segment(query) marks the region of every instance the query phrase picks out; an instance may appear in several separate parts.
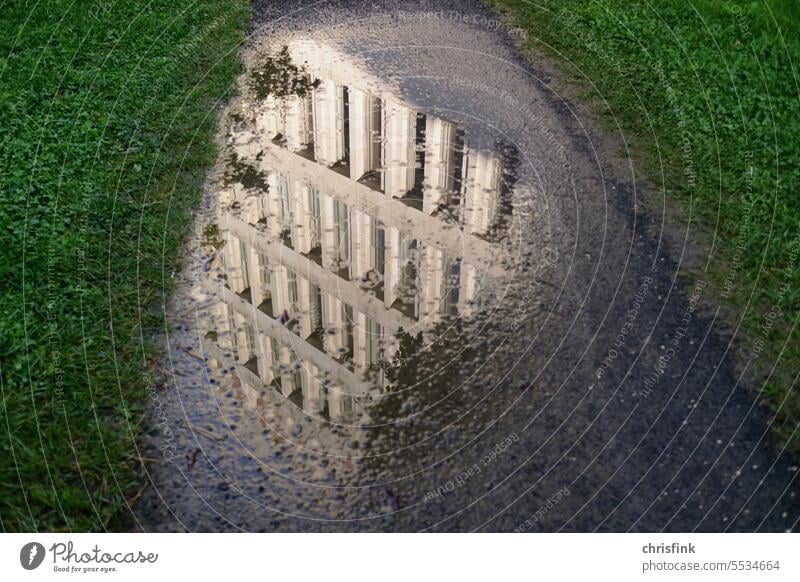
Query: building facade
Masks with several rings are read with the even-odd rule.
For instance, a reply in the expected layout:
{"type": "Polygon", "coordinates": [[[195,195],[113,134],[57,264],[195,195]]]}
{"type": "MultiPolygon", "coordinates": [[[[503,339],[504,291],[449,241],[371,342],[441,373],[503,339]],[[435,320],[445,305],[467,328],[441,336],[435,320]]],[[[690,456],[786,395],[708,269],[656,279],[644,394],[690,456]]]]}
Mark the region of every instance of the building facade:
{"type": "Polygon", "coordinates": [[[249,103],[253,121],[232,127],[229,145],[238,163],[250,164],[266,187],[246,187],[240,182],[226,184],[218,194],[219,222],[225,240],[218,257],[225,275],[215,316],[212,353],[222,360],[231,353],[243,384],[253,395],[271,385],[311,413],[344,420],[357,412],[374,393],[387,387],[386,369],[397,364],[398,336],[403,333],[415,335],[451,317],[471,317],[479,306],[480,279],[497,273],[499,248],[490,242],[494,230],[503,226],[504,199],[511,195],[502,151],[471,143],[470,131],[450,121],[408,107],[390,90],[336,52],[302,45],[291,47],[293,59],[304,64],[311,92],[249,103]]]}

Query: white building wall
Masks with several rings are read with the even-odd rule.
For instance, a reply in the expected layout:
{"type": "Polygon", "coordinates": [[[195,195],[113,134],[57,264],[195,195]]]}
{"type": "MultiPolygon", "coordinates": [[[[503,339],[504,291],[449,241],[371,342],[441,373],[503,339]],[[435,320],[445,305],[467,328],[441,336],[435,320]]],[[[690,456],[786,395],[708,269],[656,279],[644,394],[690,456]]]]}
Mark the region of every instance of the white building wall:
{"type": "Polygon", "coordinates": [[[393,197],[402,197],[413,188],[414,182],[416,128],[416,113],[393,99],[384,99],[384,147],[383,190],[386,195],[393,197]]]}
{"type": "Polygon", "coordinates": [[[455,127],[450,123],[429,115],[426,119],[425,146],[425,174],[423,180],[423,212],[430,214],[441,204],[445,202],[453,181],[455,127]]]}
{"type": "MultiPolygon", "coordinates": [[[[453,257],[452,233],[438,232],[438,220],[387,199],[379,214],[369,196],[384,197],[360,184],[355,190],[357,201],[340,181],[347,179],[325,169],[317,181],[307,166],[319,167],[299,156],[291,156],[298,161],[280,165],[262,158],[259,168],[267,174],[268,195],[241,197],[241,220],[253,225],[266,215],[268,227],[258,233],[279,246],[282,228],[291,228],[293,250],[304,255],[313,249],[309,184],[319,189],[319,228],[323,267],[337,271],[338,261],[333,207],[336,200],[349,204],[350,276],[354,284],[375,266],[376,256],[372,241],[373,226],[378,219],[385,225],[384,304],[389,309],[397,299],[405,261],[401,249],[403,237],[431,241],[418,244],[417,281],[420,317],[426,326],[438,321],[447,286],[443,248],[453,257]],[[286,178],[291,210],[281,206],[279,182],[285,178],[271,168],[281,168],[286,178]]],[[[312,413],[320,412],[327,401],[332,418],[342,417],[352,409],[353,398],[345,389],[327,390],[321,380],[323,373],[359,382],[332,356],[340,357],[339,349],[348,347],[348,327],[352,325],[353,364],[363,372],[370,368],[370,354],[377,358],[367,314],[358,310],[359,305],[384,325],[381,340],[385,360],[392,361],[398,346],[395,317],[412,333],[416,323],[395,310],[370,311],[367,294],[362,302],[355,287],[344,297],[354,309],[352,324],[345,321],[344,304],[337,298],[329,280],[326,288],[318,274],[307,276],[321,286],[323,327],[334,332],[323,337],[325,355],[306,344],[300,373],[295,375],[290,364],[298,358],[284,336],[287,330],[278,324],[269,334],[260,333],[252,354],[248,352],[247,318],[237,313],[237,355],[241,363],[256,355],[260,379],[271,383],[275,370],[282,365],[281,382],[286,396],[301,388],[305,407],[312,413]],[[276,343],[280,361],[272,361],[272,342],[276,343]]],[[[403,196],[414,187],[417,112],[378,90],[347,85],[349,108],[349,178],[355,181],[371,170],[381,169],[383,192],[390,198],[403,196]],[[373,106],[380,105],[382,116],[373,115],[373,106]],[[382,127],[372,127],[380,117],[382,127]]],[[[256,113],[257,140],[243,134],[236,151],[252,163],[262,150],[282,148],[262,142],[280,133],[285,137],[285,148],[295,153],[313,142],[317,162],[323,166],[333,165],[344,156],[343,84],[324,79],[307,98],[267,99],[256,113]]],[[[240,294],[249,285],[254,306],[271,296],[274,315],[272,322],[259,313],[261,325],[271,329],[285,311],[299,321],[298,334],[302,340],[311,334],[310,283],[296,262],[289,261],[297,278],[297,300],[292,304],[289,297],[289,272],[277,253],[264,246],[241,249],[238,238],[228,235],[224,251],[230,289],[240,294]],[[271,252],[267,286],[262,288],[259,252],[271,252]]],[[[483,235],[492,223],[499,196],[500,161],[494,153],[467,148],[463,163],[464,232],[483,235]]],[[[425,160],[423,212],[430,214],[449,198],[454,185],[457,129],[456,125],[427,115],[425,131],[425,160]]],[[[461,262],[457,311],[470,316],[479,290],[478,271],[472,264],[461,262]]],[[[474,240],[471,262],[479,261],[490,251],[484,241],[474,240]]],[[[222,207],[228,208],[237,194],[235,185],[220,192],[222,207]]],[[[222,337],[220,345],[231,342],[222,337]]],[[[341,283],[335,274],[326,273],[341,283]]]]}
{"type": "Polygon", "coordinates": [[[307,126],[306,105],[305,99],[297,96],[290,96],[285,99],[285,113],[284,132],[285,146],[291,151],[297,151],[305,148],[310,140],[309,129],[307,126]]]}
{"type": "Polygon", "coordinates": [[[384,280],[384,302],[387,307],[391,307],[398,297],[397,290],[397,286],[401,280],[400,249],[401,235],[399,229],[394,227],[385,227],[386,237],[384,280]]]}
{"type": "Polygon", "coordinates": [[[469,151],[467,165],[467,180],[465,189],[464,229],[468,234],[485,234],[493,222],[498,201],[500,184],[500,163],[495,155],[482,151],[469,151]]]}
{"type": "Polygon", "coordinates": [[[334,198],[328,195],[320,193],[320,212],[321,236],[322,266],[328,269],[333,269],[338,262],[336,243],[336,236],[334,218],[334,198]]]}
{"type": "Polygon", "coordinates": [[[342,158],[341,138],[342,125],[340,117],[341,99],[341,90],[334,81],[323,80],[314,92],[314,140],[316,161],[328,167],[342,158]]]}
{"type": "Polygon", "coordinates": [[[350,178],[357,180],[370,170],[370,143],[372,138],[371,117],[371,99],[368,93],[354,88],[349,88],[349,128],[350,150],[350,178]]]}
{"type": "Polygon", "coordinates": [[[333,331],[333,333],[326,333],[325,340],[325,351],[338,356],[339,350],[345,348],[345,339],[343,309],[342,303],[338,299],[327,293],[322,293],[323,313],[323,325],[327,331],[333,331]]]}
{"type": "Polygon", "coordinates": [[[363,278],[373,267],[372,260],[371,230],[372,226],[372,220],[370,216],[363,212],[353,209],[350,216],[351,226],[351,278],[355,280],[363,278]]]}
{"type": "Polygon", "coordinates": [[[303,407],[306,412],[313,415],[319,414],[324,409],[326,397],[325,390],[319,377],[320,373],[319,369],[313,364],[305,362],[302,373],[303,381],[303,407]]]}
{"type": "Polygon", "coordinates": [[[354,352],[353,357],[356,367],[365,372],[369,366],[367,345],[369,340],[367,321],[367,317],[363,314],[359,312],[354,312],[353,332],[354,340],[354,352]]]}
{"type": "Polygon", "coordinates": [[[261,104],[257,110],[255,116],[255,126],[262,139],[271,140],[282,131],[283,121],[282,123],[281,101],[276,100],[274,96],[268,96],[261,104]]]}
{"type": "Polygon", "coordinates": [[[311,230],[309,202],[309,188],[304,181],[294,179],[293,184],[292,239],[293,248],[298,252],[305,254],[311,250],[311,230]]]}
{"type": "Polygon", "coordinates": [[[440,307],[446,288],[445,274],[443,270],[444,262],[444,252],[426,244],[421,250],[419,275],[420,283],[420,317],[427,324],[436,323],[439,319],[440,307]]]}

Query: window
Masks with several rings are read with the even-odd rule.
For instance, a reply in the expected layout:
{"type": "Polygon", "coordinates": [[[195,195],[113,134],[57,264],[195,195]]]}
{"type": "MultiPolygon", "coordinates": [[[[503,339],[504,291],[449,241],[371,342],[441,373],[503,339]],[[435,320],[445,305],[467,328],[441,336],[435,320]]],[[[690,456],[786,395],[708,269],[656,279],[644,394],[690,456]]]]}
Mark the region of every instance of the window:
{"type": "Polygon", "coordinates": [[[242,291],[247,290],[250,286],[249,270],[248,259],[248,249],[246,245],[243,241],[239,240],[240,260],[243,284],[242,291]]]}
{"type": "Polygon", "coordinates": [[[368,336],[367,341],[367,361],[371,364],[375,365],[380,364],[382,356],[382,351],[381,347],[383,332],[382,326],[377,322],[367,317],[367,332],[368,336]]]}
{"type": "Polygon", "coordinates": [[[322,308],[322,297],[320,289],[317,285],[311,283],[309,284],[310,308],[310,322],[312,330],[316,331],[323,329],[322,308]]]}
{"type": "Polygon", "coordinates": [[[334,215],[337,253],[337,258],[341,266],[348,265],[350,258],[350,230],[349,209],[345,204],[337,200],[334,203],[334,215]]]}
{"type": "Polygon", "coordinates": [[[379,170],[383,164],[382,155],[383,157],[383,104],[380,98],[372,98],[371,103],[371,110],[370,129],[371,133],[370,148],[370,159],[369,170],[379,170]]]}
{"type": "Polygon", "coordinates": [[[443,272],[445,276],[446,293],[442,307],[443,313],[453,315],[457,315],[458,311],[458,305],[460,294],[460,280],[461,264],[460,260],[450,261],[443,257],[443,272]]]}
{"type": "Polygon", "coordinates": [[[353,317],[353,308],[346,304],[342,303],[342,307],[343,311],[342,315],[343,321],[343,346],[347,351],[348,354],[352,356],[354,352],[353,317]]]}
{"type": "Polygon", "coordinates": [[[296,314],[300,310],[298,309],[299,299],[297,275],[294,271],[288,270],[287,269],[288,293],[288,298],[292,312],[296,314]]]}
{"type": "Polygon", "coordinates": [[[293,206],[291,196],[289,181],[288,177],[282,174],[277,181],[278,191],[278,197],[280,208],[280,216],[283,222],[282,226],[285,228],[289,227],[293,206]]]}
{"type": "Polygon", "coordinates": [[[269,341],[273,366],[279,366],[280,358],[277,341],[271,338],[268,338],[268,343],[269,341]]]}
{"type": "Polygon", "coordinates": [[[248,358],[254,357],[256,353],[256,333],[254,328],[252,324],[247,324],[245,328],[246,345],[245,347],[247,352],[248,358]]]}
{"type": "Polygon", "coordinates": [[[310,248],[312,249],[321,245],[321,222],[320,199],[319,191],[313,188],[309,188],[308,195],[309,220],[310,230],[309,236],[310,238],[310,248]]]}
{"type": "Polygon", "coordinates": [[[260,288],[262,293],[265,297],[271,297],[271,281],[268,257],[261,253],[258,253],[259,279],[260,288]]]}
{"type": "Polygon", "coordinates": [[[385,241],[386,235],[384,226],[377,221],[373,221],[372,226],[372,238],[373,260],[373,267],[375,271],[383,275],[385,271],[385,241]]]}

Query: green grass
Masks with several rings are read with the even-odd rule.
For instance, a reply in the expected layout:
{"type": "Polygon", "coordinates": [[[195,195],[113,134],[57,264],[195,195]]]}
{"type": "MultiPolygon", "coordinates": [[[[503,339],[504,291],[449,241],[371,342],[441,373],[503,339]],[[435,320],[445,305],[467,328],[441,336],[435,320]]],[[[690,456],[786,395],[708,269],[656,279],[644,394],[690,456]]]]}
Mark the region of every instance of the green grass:
{"type": "Polygon", "coordinates": [[[555,55],[610,127],[619,122],[628,140],[644,161],[645,178],[684,207],[686,216],[703,225],[707,233],[707,278],[712,279],[723,304],[734,314],[733,325],[741,324],[738,337],[739,362],[755,372],[757,396],[776,414],[773,426],[782,441],[789,442],[800,421],[800,388],[792,388],[800,361],[800,342],[795,327],[800,306],[797,251],[800,240],[800,113],[797,68],[800,64],[800,4],[790,1],[663,0],[634,2],[619,0],[487,0],[490,5],[528,33],[527,41],[532,48],[555,55]],[[769,329],[763,329],[771,309],[781,313],[769,329]]]}
{"type": "Polygon", "coordinates": [[[62,530],[81,531],[103,530],[127,513],[126,501],[143,486],[141,462],[136,447],[146,425],[147,363],[155,335],[163,328],[162,307],[204,176],[215,155],[212,139],[220,101],[225,99],[240,66],[236,54],[250,10],[246,0],[157,0],[150,2],[77,1],[21,2],[0,2],[0,229],[3,252],[0,261],[0,378],[3,387],[0,414],[0,524],[4,531],[62,530]]]}

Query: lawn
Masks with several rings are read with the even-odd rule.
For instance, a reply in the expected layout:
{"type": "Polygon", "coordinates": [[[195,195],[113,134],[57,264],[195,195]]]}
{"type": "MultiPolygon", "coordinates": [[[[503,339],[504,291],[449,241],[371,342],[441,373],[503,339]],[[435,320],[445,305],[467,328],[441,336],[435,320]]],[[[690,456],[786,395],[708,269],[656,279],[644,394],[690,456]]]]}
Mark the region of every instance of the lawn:
{"type": "Polygon", "coordinates": [[[703,226],[706,256],[698,270],[714,282],[719,300],[728,313],[731,330],[737,328],[738,364],[749,373],[755,396],[770,408],[776,434],[797,452],[799,439],[791,440],[800,420],[800,390],[794,385],[800,361],[800,342],[795,328],[800,310],[800,188],[800,98],[797,67],[800,63],[800,3],[789,1],[664,0],[633,2],[626,0],[487,0],[488,4],[526,32],[529,47],[556,57],[564,71],[610,127],[619,122],[630,144],[644,161],[640,169],[651,184],[683,208],[685,217],[703,226]]]}
{"type": "Polygon", "coordinates": [[[163,322],[163,304],[204,176],[215,155],[212,139],[220,103],[226,99],[240,66],[237,55],[250,10],[245,0],[152,1],[148,2],[80,1],[0,2],[0,219],[3,253],[0,262],[0,373],[2,404],[0,411],[0,523],[4,531],[94,531],[123,525],[128,503],[143,486],[142,463],[136,446],[145,427],[149,357],[163,322]]]}

